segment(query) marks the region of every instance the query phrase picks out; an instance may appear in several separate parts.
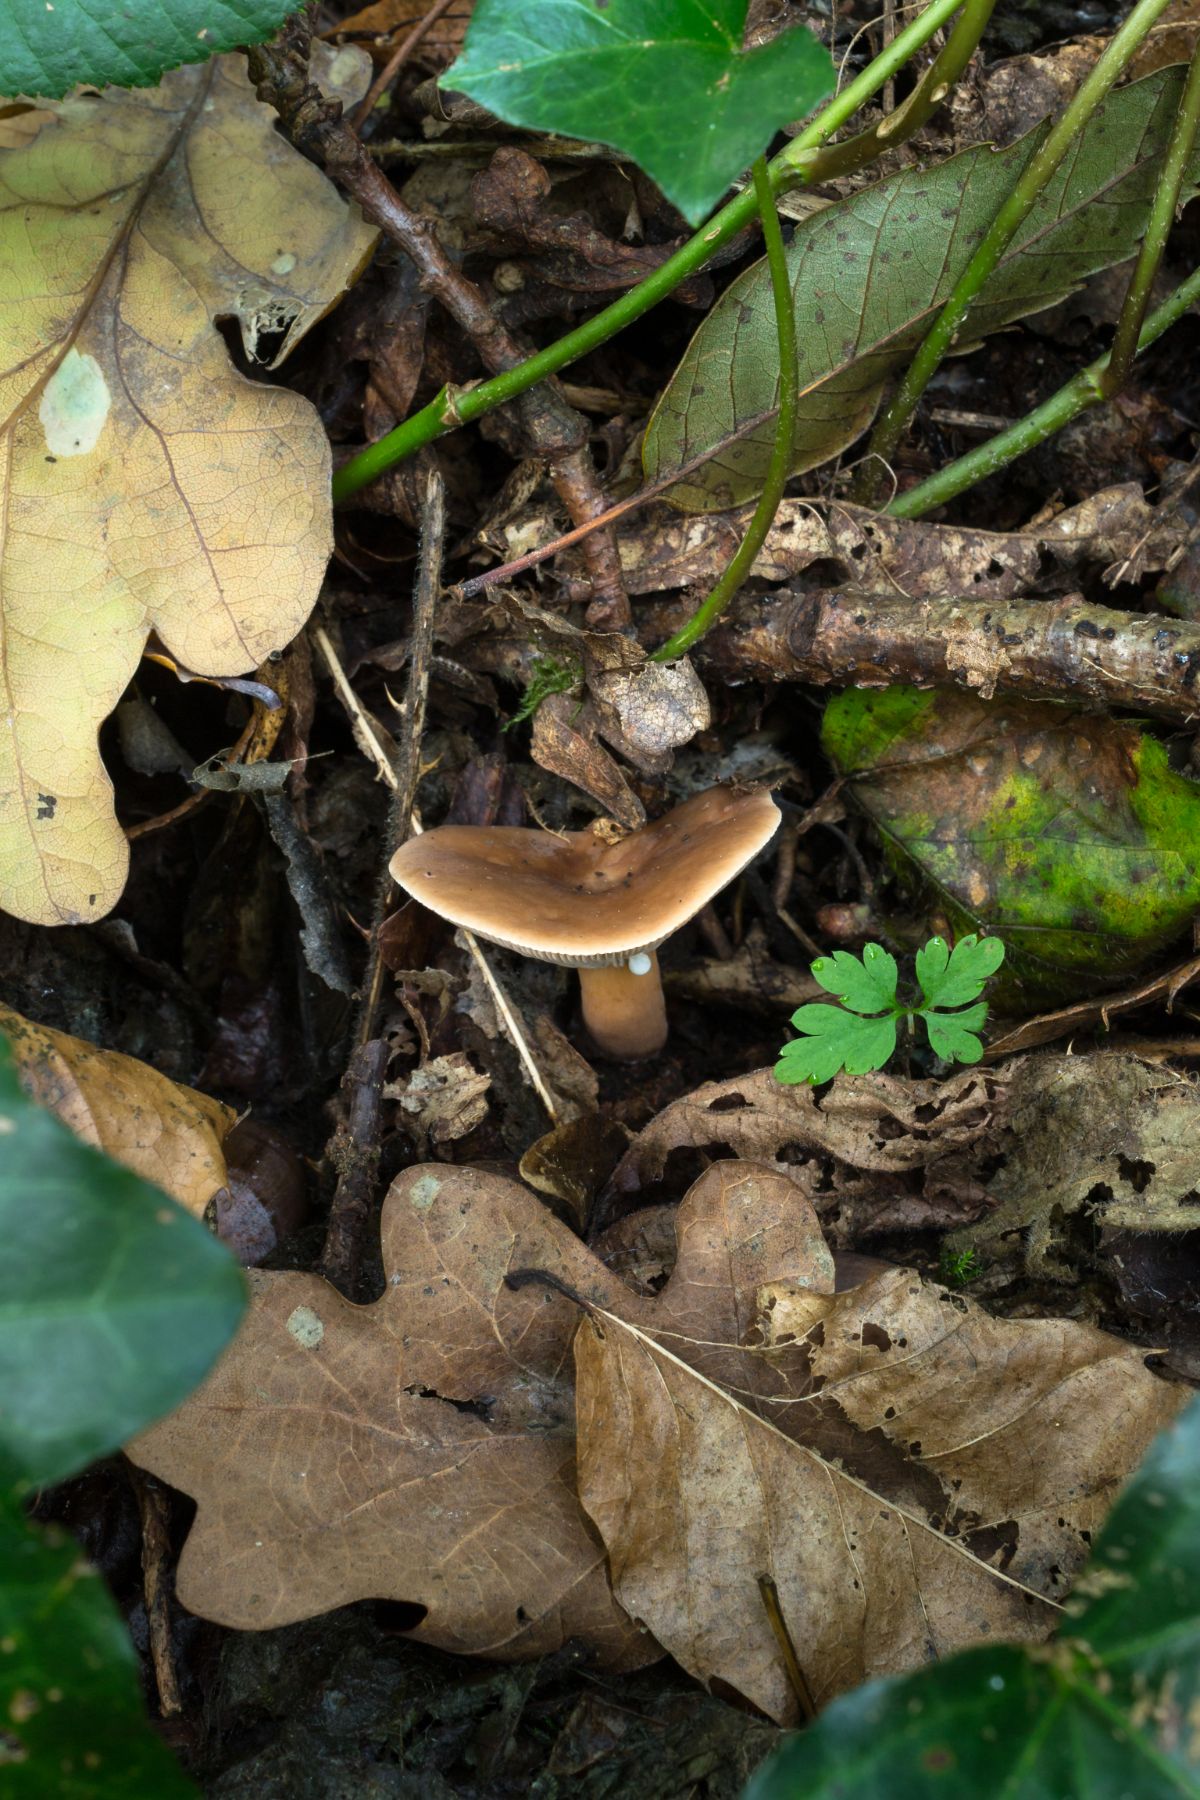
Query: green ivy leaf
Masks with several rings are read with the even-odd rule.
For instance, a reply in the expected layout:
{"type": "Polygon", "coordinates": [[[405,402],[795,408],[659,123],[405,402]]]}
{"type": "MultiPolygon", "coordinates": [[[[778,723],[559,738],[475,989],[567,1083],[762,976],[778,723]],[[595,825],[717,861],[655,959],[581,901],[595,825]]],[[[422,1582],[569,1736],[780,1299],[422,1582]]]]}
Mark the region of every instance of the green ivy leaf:
{"type": "Polygon", "coordinates": [[[29,1526],[21,1516],[17,1493],[62,1478],[174,1408],[199,1383],[234,1332],[245,1303],[245,1278],[226,1249],[167,1195],[79,1139],[25,1095],[17,1080],[8,1043],[0,1036],[0,1435],[0,1790],[7,1800],[145,1800],[187,1800],[196,1793],[144,1720],[132,1648],[107,1590],[71,1541],[29,1526]]]}
{"type": "Polygon", "coordinates": [[[441,80],[442,87],[465,93],[509,123],[599,141],[622,151],[638,163],[694,226],[700,223],[730,185],[766,147],[779,127],[803,117],[835,87],[832,58],[804,27],[789,29],[758,49],[742,51],[747,0],[536,0],[477,0],[461,56],[441,80]]]}
{"type": "Polygon", "coordinates": [[[202,1380],[234,1332],[245,1303],[245,1277],[224,1246],[164,1193],[79,1139],[22,1093],[5,1039],[0,1038],[0,1355],[0,1486],[46,1484],[62,1479],[172,1410],[202,1380]]]}
{"type": "Polygon", "coordinates": [[[845,1006],[857,1013],[868,1014],[882,1012],[896,1005],[898,969],[894,958],[879,944],[869,943],[864,946],[861,960],[848,952],[838,951],[828,958],[818,958],[811,966],[812,975],[824,989],[840,998],[845,1006]]]}
{"type": "Polygon", "coordinates": [[[899,1679],[873,1682],[834,1702],[753,1777],[742,1800],[959,1800],[1064,1800],[1064,1796],[1137,1796],[1137,1800],[1171,1800],[1200,1795],[1192,1720],[1200,1706],[1200,1400],[1193,1400],[1176,1424],[1161,1437],[1113,1510],[1068,1609],[1070,1615],[1052,1646],[974,1649],[899,1679]]]}
{"type": "Polygon", "coordinates": [[[979,1063],[983,1053],[982,1043],[977,1034],[987,1019],[988,1007],[985,1002],[954,1013],[944,1013],[932,1010],[922,1010],[918,1015],[924,1020],[933,1052],[944,1060],[968,1064],[979,1063]]]}
{"type": "Polygon", "coordinates": [[[56,0],[52,7],[43,0],[5,0],[0,6],[0,95],[59,99],[79,84],[143,87],[157,84],[165,72],[183,64],[202,62],[215,54],[271,37],[294,8],[294,0],[136,0],[56,0]]]}
{"type": "Polygon", "coordinates": [[[941,937],[931,938],[915,957],[916,972],[926,1006],[949,1007],[964,1005],[978,998],[986,982],[996,971],[1004,960],[1004,945],[999,939],[992,937],[980,939],[976,934],[969,934],[957,942],[952,953],[941,937]]]}
{"type": "Polygon", "coordinates": [[[178,1800],[198,1800],[198,1792],[145,1720],[140,1698],[135,1655],[119,1613],[99,1575],[82,1559],[77,1545],[61,1529],[28,1526],[11,1499],[0,1497],[0,1790],[7,1800],[178,1800]]]}
{"type": "Polygon", "coordinates": [[[882,1067],[896,1048],[896,1017],[868,1018],[834,1005],[811,1004],[800,1007],[792,1016],[792,1025],[805,1035],[784,1045],[774,1070],[776,1079],[785,1084],[823,1083],[842,1071],[857,1075],[882,1067]]]}

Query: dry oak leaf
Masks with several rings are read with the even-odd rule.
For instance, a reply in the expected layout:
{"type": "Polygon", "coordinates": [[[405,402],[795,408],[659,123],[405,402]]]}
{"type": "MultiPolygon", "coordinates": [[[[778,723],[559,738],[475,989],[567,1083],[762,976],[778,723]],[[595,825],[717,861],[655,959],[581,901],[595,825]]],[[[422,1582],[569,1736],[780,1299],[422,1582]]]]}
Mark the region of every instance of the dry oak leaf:
{"type": "Polygon", "coordinates": [[[667,1105],[636,1137],[613,1174],[610,1190],[623,1195],[635,1194],[663,1179],[673,1152],[731,1152],[736,1156],[769,1161],[797,1156],[823,1157],[854,1169],[893,1174],[919,1170],[975,1142],[995,1116],[1006,1078],[1002,1071],[965,1070],[943,1082],[907,1080],[881,1073],[859,1077],[839,1076],[819,1098],[811,1087],[782,1087],[768,1067],[723,1081],[707,1083],[667,1105]]]}
{"type": "MultiPolygon", "coordinates": [[[[0,673],[0,907],[40,924],[98,919],[123,889],[129,855],[96,742],[98,727],[120,698],[152,629],[175,659],[194,673],[228,677],[252,669],[296,634],[314,604],[331,545],[330,450],[316,410],[300,394],[250,381],[235,370],[215,321],[236,319],[248,357],[276,364],[354,279],[369,254],[375,234],[274,128],[274,113],[256,101],[238,58],[175,71],[156,90],[81,92],[53,105],[31,141],[0,152],[0,673]]],[[[329,59],[329,85],[342,94],[358,90],[367,59],[351,49],[329,59]]]]}
{"type": "Polygon", "coordinates": [[[657,1324],[647,1330],[611,1312],[593,1311],[576,1338],[580,1494],[608,1547],[614,1591],[624,1606],[698,1680],[732,1688],[781,1724],[797,1723],[801,1708],[765,1604],[763,1582],[771,1580],[810,1695],[817,1705],[871,1678],[907,1670],[978,1641],[1040,1639],[1052,1628],[1069,1585],[1121,1483],[1186,1397],[1145,1370],[1142,1352],[1089,1326],[1058,1320],[1006,1321],[904,1269],[888,1269],[837,1296],[795,1283],[764,1283],[756,1327],[726,1359],[725,1380],[712,1379],[713,1351],[657,1324]]]}
{"type": "Polygon", "coordinates": [[[101,1149],[165,1191],[194,1216],[202,1218],[208,1205],[227,1184],[227,1168],[221,1144],[236,1122],[234,1110],[197,1091],[175,1083],[145,1063],[36,1024],[0,1004],[0,1033],[13,1047],[19,1081],[30,1098],[53,1113],[83,1141],[101,1149]]]}
{"type": "Polygon", "coordinates": [[[415,1602],[429,1609],[416,1635],[449,1650],[513,1657],[543,1653],[575,1636],[608,1662],[636,1666],[660,1652],[611,1599],[602,1546],[579,1504],[575,1478],[571,1345],[581,1314],[571,1299],[543,1287],[508,1288],[506,1276],[529,1266],[548,1272],[598,1305],[617,1305],[711,1345],[709,1374],[721,1376],[727,1351],[752,1327],[760,1286],[787,1278],[832,1288],[832,1259],[787,1177],[728,1163],[707,1172],[677,1215],[678,1259],[669,1290],[649,1304],[630,1291],[529,1190],[489,1172],[437,1164],[410,1168],[391,1185],[381,1221],[386,1294],[370,1307],[353,1307],[315,1275],[251,1272],[253,1300],[246,1322],[212,1377],[177,1413],[129,1446],[133,1459],[198,1500],[198,1516],[180,1561],[177,1592],[190,1611],[240,1629],[275,1626],[370,1595],[415,1602]]]}

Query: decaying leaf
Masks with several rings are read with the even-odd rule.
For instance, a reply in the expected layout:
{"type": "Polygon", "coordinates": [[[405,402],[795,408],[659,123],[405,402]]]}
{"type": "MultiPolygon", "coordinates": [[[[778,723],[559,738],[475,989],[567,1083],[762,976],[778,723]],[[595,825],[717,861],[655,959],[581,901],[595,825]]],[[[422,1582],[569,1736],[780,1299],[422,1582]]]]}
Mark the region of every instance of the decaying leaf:
{"type": "Polygon", "coordinates": [[[975,1249],[983,1278],[996,1287],[1022,1273],[1039,1280],[1076,1281],[1082,1258],[1090,1258],[1101,1231],[1120,1230],[1136,1233],[1195,1232],[1200,1204],[1200,1091],[1193,1083],[1127,1054],[1102,1054],[1022,1058],[1013,1066],[1002,1131],[978,1148],[989,1167],[989,1209],[980,1220],[955,1232],[947,1241],[951,1251],[975,1249]]]}
{"type": "MultiPolygon", "coordinates": [[[[363,267],[375,235],[275,128],[274,114],[255,100],[240,60],[230,57],[168,76],[158,89],[75,95],[59,103],[30,143],[0,153],[0,451],[5,467],[0,572],[6,705],[0,724],[0,905],[44,924],[100,918],[120,896],[129,857],[95,739],[135,668],[151,628],[181,665],[204,675],[239,675],[288,642],[312,609],[331,545],[328,442],[316,410],[297,393],[249,381],[234,369],[215,321],[236,318],[247,354],[274,367],[363,267]]],[[[331,61],[331,80],[343,94],[357,91],[365,58],[346,50],[331,61]]]]}
{"type": "Polygon", "coordinates": [[[976,1641],[1040,1639],[1052,1629],[1064,1595],[1123,1479],[1184,1396],[1146,1371],[1139,1350],[1073,1321],[1004,1321],[907,1270],[894,1268],[840,1295],[788,1283],[764,1285],[749,1349],[726,1354],[720,1385],[706,1369],[714,1354],[670,1329],[643,1329],[610,1313],[593,1313],[576,1340],[581,1496],[606,1541],[617,1598],[700,1680],[728,1684],[780,1723],[795,1723],[801,1712],[759,1585],[771,1577],[810,1694],[817,1705],[866,1679],[921,1663],[976,1641]]]}
{"type": "Polygon", "coordinates": [[[463,1137],[481,1123],[488,1114],[487,1090],[492,1086],[491,1077],[474,1069],[466,1052],[455,1052],[431,1058],[401,1081],[385,1086],[384,1097],[398,1101],[405,1128],[410,1132],[421,1151],[463,1137]]]}
{"type": "Polygon", "coordinates": [[[252,1305],[242,1330],[210,1380],[175,1415],[138,1439],[129,1452],[137,1462],[198,1498],[199,1515],[180,1562],[177,1591],[189,1610],[241,1629],[272,1627],[371,1595],[422,1605],[428,1614],[415,1635],[449,1650],[500,1657],[536,1655],[580,1637],[607,1663],[637,1665],[658,1652],[610,1599],[602,1549],[580,1510],[575,1488],[569,1344],[578,1314],[564,1298],[506,1289],[505,1274],[527,1262],[560,1269],[568,1281],[587,1277],[587,1252],[530,1193],[498,1176],[437,1164],[408,1169],[390,1188],[381,1224],[386,1293],[371,1306],[355,1307],[316,1275],[252,1272],[252,1305]]]}
{"type": "Polygon", "coordinates": [[[1174,1403],[1174,1392],[1146,1373],[1137,1351],[1075,1323],[998,1321],[906,1271],[889,1269],[836,1299],[833,1260],[811,1207],[788,1174],[750,1162],[712,1165],[676,1211],[674,1268],[660,1294],[629,1288],[526,1190],[486,1171],[431,1165],[409,1169],[392,1185],[383,1214],[385,1296],[357,1309],[312,1275],[257,1274],[250,1319],[212,1378],[178,1412],[131,1445],[133,1459],[196,1497],[199,1514],[179,1566],[179,1595],[190,1610],[240,1628],[272,1626],[372,1594],[415,1602],[428,1610],[415,1635],[458,1651],[509,1657],[539,1653],[576,1635],[609,1663],[646,1661],[657,1648],[609,1598],[600,1550],[576,1499],[570,1347],[584,1307],[592,1315],[579,1340],[582,1489],[639,1619],[704,1679],[720,1678],[781,1719],[793,1714],[782,1661],[761,1606],[757,1574],[774,1573],[811,1682],[823,1697],[865,1670],[905,1667],[990,1631],[1028,1637],[1046,1630],[1050,1611],[1038,1595],[1062,1595],[1115,1486],[1174,1403]],[[679,1567],[683,1515],[691,1517],[690,1569],[679,1567]]]}
{"type": "Polygon", "coordinates": [[[839,1076],[819,1098],[810,1087],[783,1087],[768,1068],[724,1081],[707,1083],[670,1104],[639,1133],[613,1174],[611,1192],[626,1197],[644,1193],[663,1180],[674,1153],[689,1167],[694,1156],[727,1154],[784,1165],[810,1196],[826,1196],[839,1210],[850,1207],[856,1174],[864,1191],[859,1226],[868,1229],[871,1211],[889,1207],[889,1225],[895,1226],[894,1204],[904,1200],[915,1210],[910,1224],[937,1223],[928,1210],[935,1205],[958,1207],[957,1218],[974,1215],[987,1196],[977,1181],[952,1194],[936,1175],[937,1165],[956,1151],[971,1149],[1001,1108],[1007,1071],[965,1070],[943,1082],[903,1080],[881,1073],[857,1077],[839,1076]],[[918,1185],[887,1178],[925,1177],[930,1189],[924,1200],[918,1185]]]}
{"type": "Polygon", "coordinates": [[[850,690],[826,709],[822,740],[858,803],[876,824],[893,865],[917,885],[931,888],[959,932],[983,928],[1004,938],[1009,961],[994,990],[999,1005],[1018,1000],[1022,1011],[1041,1000],[1076,999],[1084,985],[1109,988],[1185,931],[1200,901],[1200,787],[1171,768],[1166,747],[1133,724],[1037,702],[991,702],[950,690],[924,692],[899,685],[874,694],[850,690]]]}
{"type": "Polygon", "coordinates": [[[636,830],[646,823],[645,808],[630,787],[617,763],[597,741],[597,722],[594,706],[559,692],[548,696],[534,713],[531,737],[531,757],[539,766],[580,788],[628,830],[636,830]]]}
{"type": "MultiPolygon", "coordinates": [[[[984,231],[1049,128],[1049,121],[999,153],[984,144],[931,167],[922,162],[824,209],[798,226],[788,250],[801,360],[793,474],[814,467],[850,444],[872,420],[887,380],[912,352],[967,265],[984,231]]],[[[1159,72],[1107,96],[1081,130],[1071,154],[1051,177],[970,314],[959,348],[1066,295],[1094,271],[1121,261],[1136,250],[1179,102],[1181,71],[1159,72]]],[[[737,505],[760,491],[774,438],[778,377],[769,273],[764,259],[733,282],[700,327],[651,420],[644,443],[645,472],[651,482],[678,474],[671,500],[690,511],[737,505]]],[[[1200,161],[1194,157],[1184,185],[1191,193],[1200,161]]]]}
{"type": "MultiPolygon", "coordinates": [[[[338,24],[335,35],[371,34],[380,40],[374,48],[381,61],[386,61],[392,50],[430,11],[424,0],[375,0],[338,24]]],[[[472,0],[452,0],[452,4],[431,23],[421,39],[422,61],[428,65],[432,54],[435,66],[440,67],[449,61],[461,45],[472,11],[472,0]]]]}
{"type": "Polygon", "coordinates": [[[83,1141],[97,1147],[165,1191],[196,1217],[203,1217],[208,1205],[226,1185],[227,1172],[222,1143],[237,1121],[235,1111],[208,1096],[175,1083],[145,1063],[36,1024],[0,1004],[0,1034],[12,1044],[21,1086],[32,1099],[53,1113],[83,1141]]]}

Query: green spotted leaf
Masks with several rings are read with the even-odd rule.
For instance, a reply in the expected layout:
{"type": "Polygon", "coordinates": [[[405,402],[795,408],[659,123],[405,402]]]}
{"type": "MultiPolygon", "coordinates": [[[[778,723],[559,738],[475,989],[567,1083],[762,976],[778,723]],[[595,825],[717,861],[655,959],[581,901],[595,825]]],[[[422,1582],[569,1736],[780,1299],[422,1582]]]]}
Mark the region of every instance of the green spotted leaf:
{"type": "Polygon", "coordinates": [[[145,1719],[139,1689],[136,1658],[117,1608],[100,1577],[81,1556],[77,1545],[57,1528],[28,1525],[12,1501],[0,1495],[0,1791],[7,1800],[198,1800],[198,1792],[145,1719]]]}
{"type": "Polygon", "coordinates": [[[599,141],[625,152],[645,170],[691,223],[699,224],[730,185],[766,147],[779,127],[801,118],[834,89],[834,70],[829,54],[804,27],[788,29],[757,49],[742,50],[747,0],[533,0],[477,0],[461,56],[442,79],[442,87],[466,93],[508,123],[599,141]]]}
{"type": "Polygon", "coordinates": [[[156,85],[166,71],[272,36],[294,8],[293,0],[136,0],[54,0],[4,0],[0,7],[0,94],[61,98],[77,85],[140,87],[156,85]]]}
{"type": "MultiPolygon", "coordinates": [[[[1002,938],[1008,949],[997,997],[1010,1005],[1056,1003],[1119,984],[1187,930],[1200,903],[1200,786],[1172,769],[1164,743],[1133,725],[1048,704],[990,701],[952,690],[925,692],[897,685],[884,691],[849,690],[828,703],[822,731],[825,749],[879,832],[893,867],[918,897],[924,892],[960,934],[984,929],[1002,938]]],[[[947,1005],[950,987],[930,997],[947,1005]]]]}
{"type": "MultiPolygon", "coordinates": [[[[797,227],[788,254],[798,332],[801,388],[792,469],[797,474],[834,457],[870,425],[888,380],[905,364],[965,268],[980,238],[1048,130],[1048,122],[1000,153],[984,145],[935,165],[910,168],[812,215],[797,227]]],[[[1183,73],[1171,67],[1114,92],[1095,112],[1016,236],[972,312],[961,347],[1061,299],[1093,273],[1130,257],[1138,247],[1176,115],[1183,73]]],[[[696,333],[652,418],[644,442],[645,477],[657,483],[685,469],[667,497],[689,511],[729,508],[758,495],[772,449],[778,400],[777,338],[769,271],[762,260],[733,282],[696,333]]],[[[1200,153],[1194,155],[1183,186],[1188,198],[1200,180],[1200,153]]]]}

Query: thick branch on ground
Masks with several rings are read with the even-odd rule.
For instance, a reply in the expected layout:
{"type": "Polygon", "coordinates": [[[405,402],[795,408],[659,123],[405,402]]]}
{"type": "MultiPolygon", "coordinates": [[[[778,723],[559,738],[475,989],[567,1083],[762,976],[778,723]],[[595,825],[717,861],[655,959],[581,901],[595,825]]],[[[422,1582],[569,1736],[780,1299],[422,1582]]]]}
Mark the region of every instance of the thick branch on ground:
{"type": "MultiPolygon", "coordinates": [[[[328,100],[308,77],[310,37],[300,17],[292,18],[273,43],[247,50],[249,73],[260,99],[275,109],[296,148],[316,162],[357,202],[363,213],[409,256],[419,273],[422,288],[438,300],[471,339],[485,367],[494,375],[518,366],[530,354],[494,314],[483,291],[457,269],[438,240],[432,222],[409,208],[342,116],[341,102],[328,100]]],[[[554,485],[575,526],[587,523],[605,508],[589,452],[587,421],[566,401],[554,380],[536,386],[514,403],[531,455],[546,460],[554,485]]],[[[603,527],[584,540],[593,597],[589,622],[602,629],[621,629],[631,622],[612,529],[603,527]]]]}
{"type": "Polygon", "coordinates": [[[964,686],[986,697],[1000,693],[1132,709],[1175,723],[1193,723],[1200,714],[1196,684],[1200,669],[1200,628],[1189,623],[1086,604],[1079,594],[1052,601],[1018,601],[1005,605],[952,598],[919,601],[859,601],[839,594],[799,595],[783,588],[771,596],[744,596],[734,615],[711,633],[699,653],[704,662],[729,680],[798,681],[864,687],[901,683],[964,686]]]}

